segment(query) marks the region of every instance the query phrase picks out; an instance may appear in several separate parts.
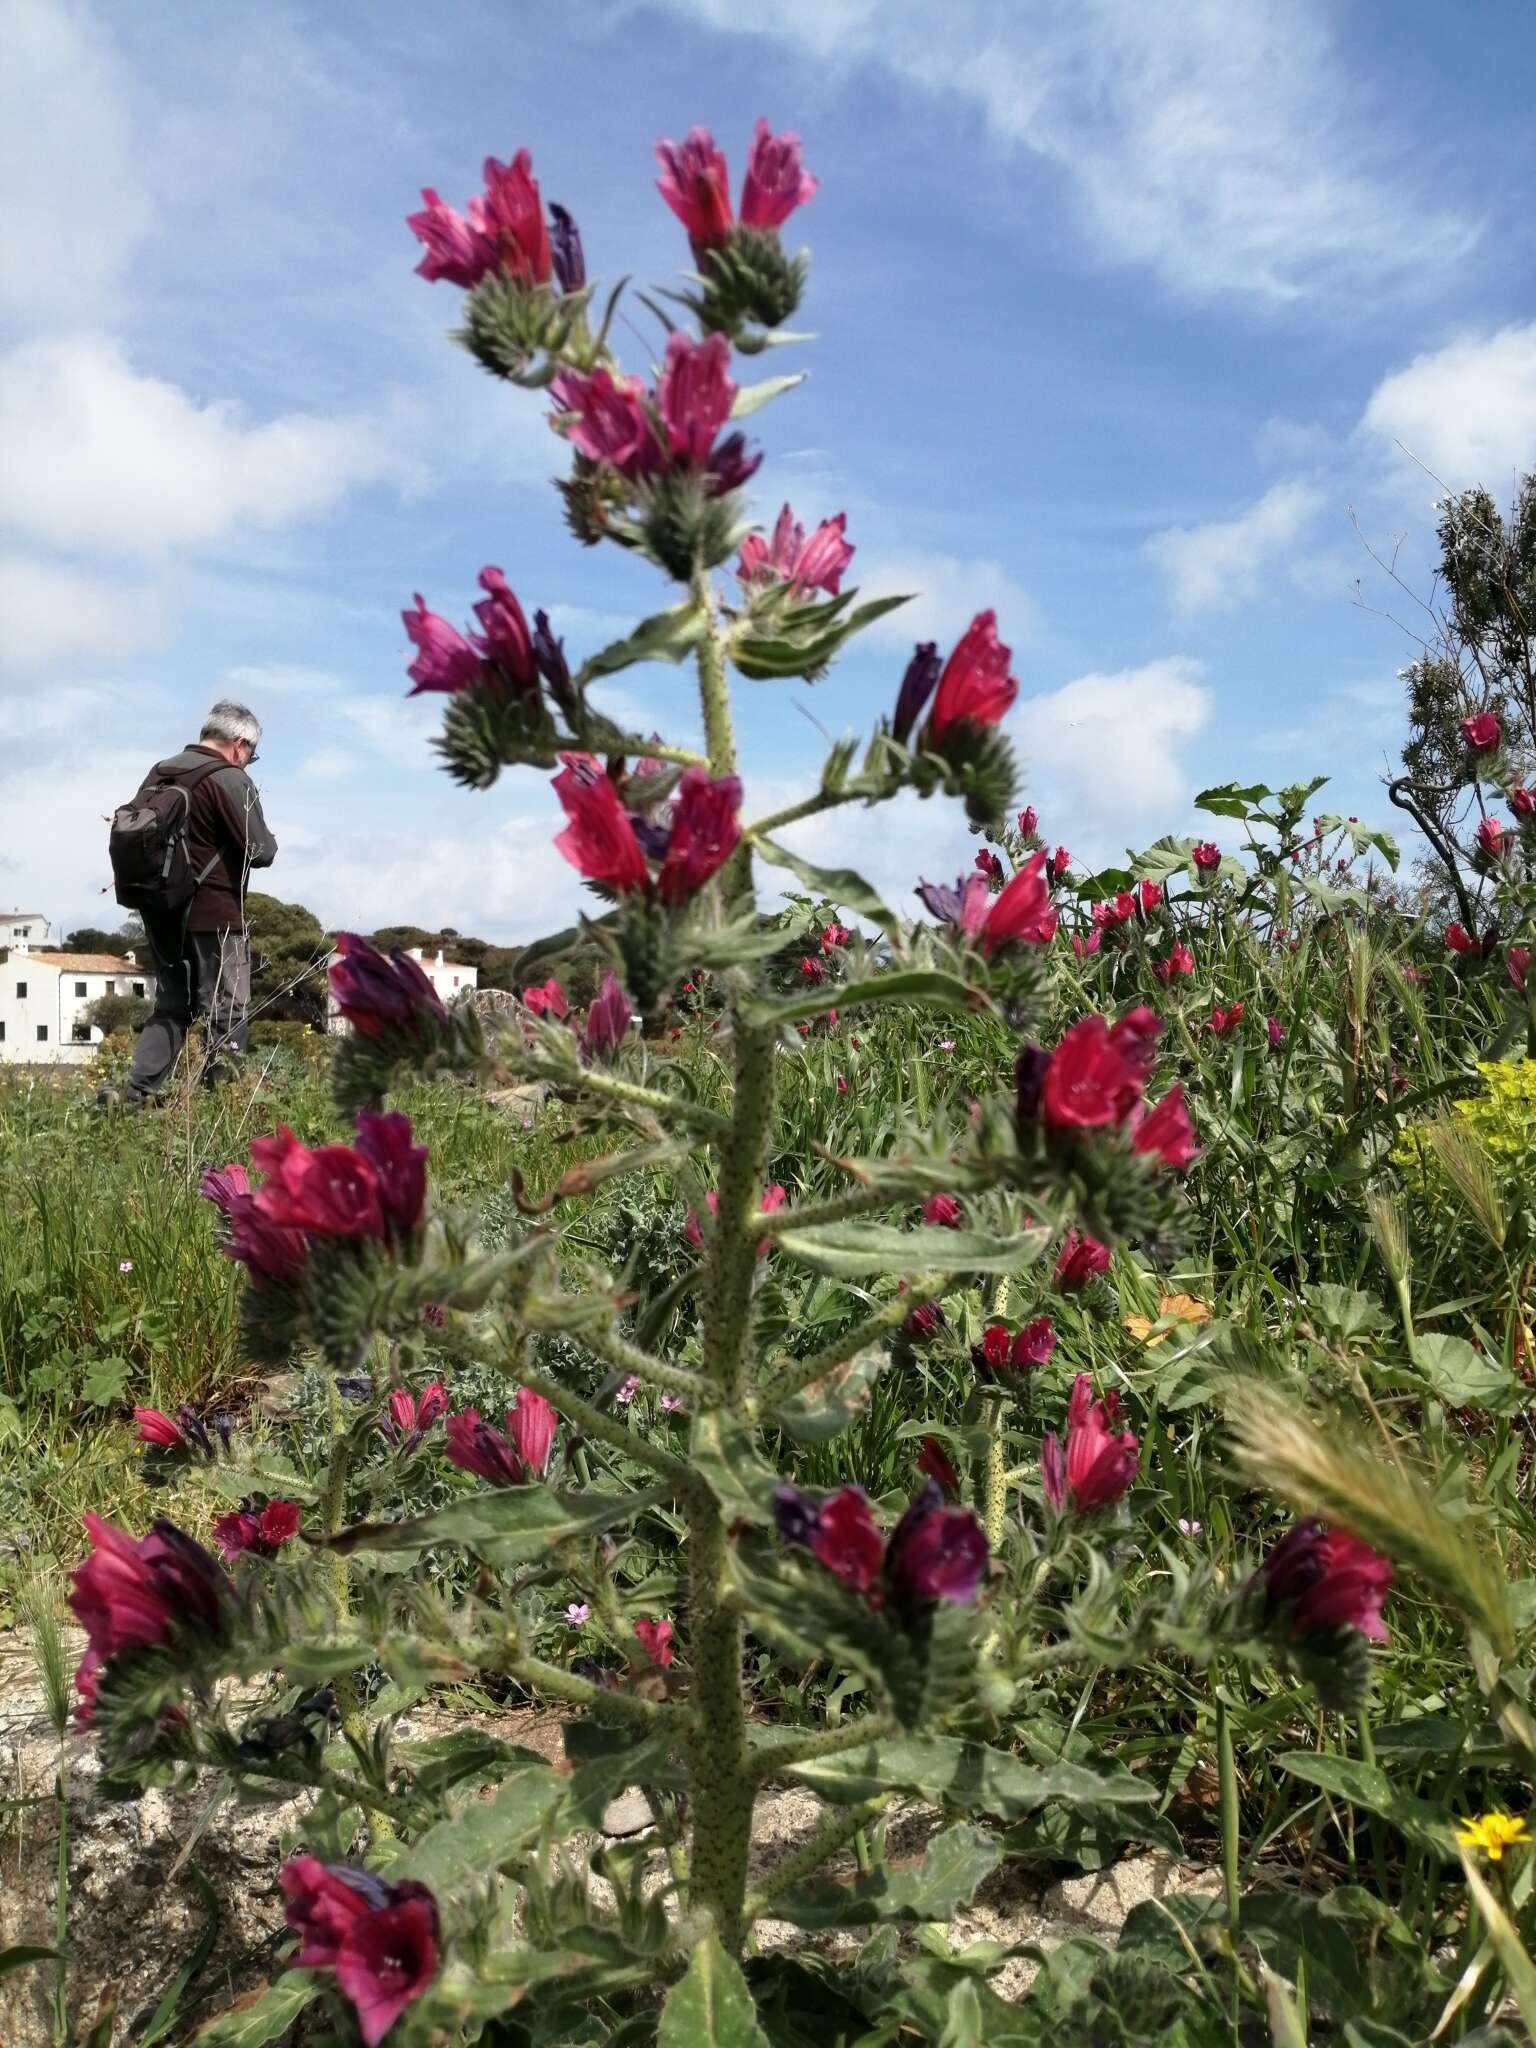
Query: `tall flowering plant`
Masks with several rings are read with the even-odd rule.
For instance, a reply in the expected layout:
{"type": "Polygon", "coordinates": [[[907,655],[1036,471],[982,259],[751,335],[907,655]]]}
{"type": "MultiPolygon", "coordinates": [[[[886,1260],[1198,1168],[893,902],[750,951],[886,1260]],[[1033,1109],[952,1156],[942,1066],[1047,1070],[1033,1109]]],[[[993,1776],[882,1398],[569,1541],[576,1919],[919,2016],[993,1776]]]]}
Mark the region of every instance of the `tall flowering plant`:
{"type": "MultiPolygon", "coordinates": [[[[75,1602],[90,1641],[79,1687],[111,1773],[128,1781],[205,1767],[321,1793],[282,1880],[292,1963],[223,2039],[268,2039],[319,1998],[368,2044],[471,2038],[534,1994],[541,2041],[588,2040],[595,2005],[643,2026],[661,1996],[664,2042],[763,2041],[742,1959],[760,1917],[852,1925],[926,1909],[875,1886],[828,1888],[817,1872],[900,1795],[919,1794],[1009,1820],[1048,1800],[1093,1811],[1147,1806],[1154,1792],[1115,1765],[1040,1773],[989,1742],[1046,1668],[1115,1654],[1105,1625],[1079,1630],[1068,1603],[1140,1484],[1141,1450],[1112,1390],[1078,1372],[1068,1401],[1036,1393],[1057,1348],[1053,1303],[1101,1287],[1117,1245],[1165,1242],[1199,1141],[1150,1007],[1084,1016],[1046,1046],[1028,1037],[1070,855],[1024,849],[1006,886],[995,858],[954,888],[923,885],[934,923],[906,924],[856,872],[816,868],[781,837],[802,817],[942,791],[1001,836],[1017,780],[1002,722],[1019,689],[999,620],[983,610],[950,649],[919,645],[863,748],[839,742],[807,797],[763,818],[747,808],[732,718],[736,687],[823,677],[844,642],[901,599],[858,603],[845,519],[780,512],[764,536],[743,494],[761,459],[740,422],[795,380],[744,385],[738,370],[795,311],[807,270],[781,233],[816,190],[796,137],[758,125],[735,206],[725,155],[703,130],[658,146],[661,194],[686,231],[696,270],[651,364],[620,361],[611,292],[600,317],[573,216],[544,202],[527,152],[485,164],[485,189],[461,215],[429,190],[412,221],[427,281],[463,293],[459,338],[488,370],[534,394],[567,458],[559,489],[575,537],[643,556],[673,584],[668,602],[619,642],[575,659],[536,602],[488,565],[463,629],[416,597],[404,612],[413,687],[446,698],[439,752],[458,781],[483,790],[514,766],[549,777],[557,848],[590,888],[592,913],[524,953],[525,1004],[490,1019],[445,1009],[415,963],[344,935],[331,986],[346,1024],[333,1075],[347,1140],[313,1147],[281,1129],[205,1182],[229,1254],[245,1271],[245,1338],[257,1363],[318,1356],[330,1391],[329,1459],[318,1474],[228,1448],[209,1469],[233,1501],[218,1559],[163,1522],[141,1539],[95,1523],[75,1602]],[[775,1124],[780,1066],[831,1008],[856,1029],[889,1004],[1006,1020],[1017,1052],[962,1114],[916,1120],[875,1156],[786,1161],[775,1124]],[[574,1164],[494,1251],[433,1203],[429,1158],[388,1098],[406,1076],[540,1082],[608,1149],[574,1164]],[[964,1442],[926,1441],[903,1491],[807,1490],[781,1467],[799,1443],[835,1444],[882,1376],[974,1325],[976,1400],[964,1442]],[[683,1281],[651,1303],[561,1230],[570,1204],[609,1178],[665,1166],[686,1198],[683,1281]],[[478,1734],[422,1746],[395,1739],[400,1697],[472,1671],[499,1675],[570,1714],[567,1770],[478,1734]],[[668,1868],[664,1898],[648,1903],[639,1863],[610,1862],[611,1907],[558,1874],[554,1850],[628,1784],[644,1790],[668,1868]],[[589,702],[597,680],[657,660],[693,666],[703,751],[626,731],[589,702]],[[754,1717],[748,1649],[857,1676],[864,1710],[810,1732],[754,1717]],[[766,867],[839,907],[786,988],[758,902],[766,867]],[[753,1811],[766,1784],[798,1777],[826,1801],[818,1829],[754,1878],[753,1811]],[[712,1095],[665,1055],[671,1007],[704,976],[719,1002],[712,1095]],[[561,958],[589,940],[607,955],[600,991],[583,1015],[562,994],[561,958]],[[637,1577],[626,1558],[642,1531],[678,1542],[678,1572],[637,1577]],[[414,1516],[393,1508],[402,1473],[431,1461],[439,1503],[414,1516]],[[844,1321],[818,1344],[793,1305],[841,1288],[844,1321]],[[274,1697],[250,1710],[219,1680],[271,1673],[274,1697]],[[371,1710],[362,1674],[381,1668],[394,1684],[371,1710]]],[[[1179,1644],[1222,1631],[1287,1646],[1342,1630],[1377,1635],[1386,1579],[1362,1544],[1312,1525],[1243,1589],[1176,1586],[1179,1644]]],[[[969,1875],[955,1903],[998,1861],[999,1840],[959,1827],[945,1839],[969,1875]]],[[[1148,919],[1159,897],[1145,888],[1117,920],[1148,919]]]]}

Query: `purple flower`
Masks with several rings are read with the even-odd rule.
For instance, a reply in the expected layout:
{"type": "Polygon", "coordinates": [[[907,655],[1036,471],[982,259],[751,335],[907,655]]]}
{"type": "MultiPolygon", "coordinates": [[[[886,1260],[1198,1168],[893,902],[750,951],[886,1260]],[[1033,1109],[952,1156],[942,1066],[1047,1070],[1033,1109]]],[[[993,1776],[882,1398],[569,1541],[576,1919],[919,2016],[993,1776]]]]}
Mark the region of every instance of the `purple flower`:
{"type": "Polygon", "coordinates": [[[634,1014],[616,975],[611,970],[605,977],[598,995],[588,1007],[582,1035],[583,1045],[588,1054],[595,1057],[610,1053],[623,1043],[634,1014]]]}
{"type": "Polygon", "coordinates": [[[1388,1633],[1381,1619],[1381,1606],[1394,1575],[1391,1563],[1349,1532],[1309,1518],[1293,1526],[1270,1553],[1261,1570],[1270,1602],[1285,1613],[1293,1639],[1342,1627],[1355,1629],[1373,1641],[1386,1642],[1388,1633]]]}
{"type": "Polygon", "coordinates": [[[942,665],[935,642],[917,644],[900,686],[892,721],[892,735],[899,743],[905,744],[917,721],[925,709],[937,685],[942,665]]]}
{"type": "Polygon", "coordinates": [[[893,1532],[886,1555],[886,1573],[896,1599],[907,1607],[943,1601],[966,1606],[974,1601],[987,1572],[988,1546],[979,1521],[969,1510],[945,1507],[941,1487],[930,1479],[910,1505],[893,1532]]]}
{"type": "MultiPolygon", "coordinates": [[[[446,1011],[431,981],[419,964],[397,946],[387,959],[360,935],[345,932],[337,935],[336,959],[329,970],[330,991],[340,1013],[359,1035],[374,1040],[396,1032],[419,1042],[432,1037],[446,1018],[446,1011]]],[[[205,1175],[204,1193],[224,1207],[219,1196],[211,1191],[205,1175]]],[[[226,1174],[233,1173],[244,1169],[228,1168],[226,1174]]]]}
{"type": "Polygon", "coordinates": [[[477,1410],[471,1408],[448,1418],[446,1425],[447,1452],[450,1462],[498,1486],[523,1485],[529,1476],[523,1460],[501,1432],[482,1420],[477,1410]]]}
{"type": "Polygon", "coordinates": [[[420,1225],[425,1204],[427,1147],[413,1145],[410,1118],[401,1112],[381,1113],[363,1111],[357,1115],[355,1151],[373,1167],[387,1234],[398,1239],[408,1238],[420,1225]]]}
{"type": "Polygon", "coordinates": [[[548,205],[552,228],[550,238],[553,269],[562,291],[568,293],[579,291],[586,283],[586,271],[579,229],[570,213],[562,205],[552,202],[548,205]]]}

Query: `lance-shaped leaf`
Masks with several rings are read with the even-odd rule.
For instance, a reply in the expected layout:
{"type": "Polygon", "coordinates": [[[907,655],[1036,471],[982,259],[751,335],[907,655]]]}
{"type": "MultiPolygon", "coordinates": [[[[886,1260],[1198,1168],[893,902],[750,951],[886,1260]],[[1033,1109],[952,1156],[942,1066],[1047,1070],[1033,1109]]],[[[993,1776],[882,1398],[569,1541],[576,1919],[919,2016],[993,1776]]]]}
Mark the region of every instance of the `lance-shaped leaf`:
{"type": "Polygon", "coordinates": [[[727,1954],[713,1928],[695,1945],[687,1973],[668,1995],[662,2010],[656,2036],[657,2048],[770,2048],[769,2038],[758,2022],[754,2000],[738,1963],[727,1954]]]}
{"type": "Polygon", "coordinates": [[[908,1792],[934,1804],[981,1812],[1003,1821],[1013,1821],[1051,1802],[1091,1810],[1155,1803],[1158,1788],[1118,1766],[1103,1772],[1063,1761],[1039,1768],[986,1744],[950,1737],[907,1736],[871,1742],[866,1748],[791,1765],[784,1774],[810,1786],[827,1802],[852,1805],[887,1792],[908,1792]]]}
{"type": "Polygon", "coordinates": [[[200,2048],[267,2048],[286,2039],[301,2014],[322,1993],[322,1981],[316,1974],[291,1970],[239,2000],[195,2035],[200,2048]]]}
{"type": "Polygon", "coordinates": [[[597,1491],[569,1495],[537,1482],[525,1486],[485,1488],[424,1515],[400,1521],[358,1524],[312,1541],[346,1555],[359,1551],[420,1553],[442,1542],[483,1551],[501,1565],[544,1557],[557,1543],[620,1524],[673,1497],[673,1489],[662,1487],[630,1495],[597,1491]]]}
{"type": "Polygon", "coordinates": [[[916,1869],[889,1871],[845,1885],[823,1879],[773,1899],[772,1916],[805,1928],[817,1930],[865,1925],[875,1922],[948,1920],[970,1903],[978,1886],[997,1868],[1003,1854],[999,1839],[967,1823],[945,1830],[930,1841],[916,1869]]]}
{"type": "Polygon", "coordinates": [[[590,1719],[566,1722],[563,1732],[565,1756],[573,1771],[568,1781],[568,1810],[573,1824],[598,1829],[609,1802],[629,1787],[677,1792],[686,1789],[687,1775],[685,1765],[673,1760],[673,1739],[668,1732],[636,1739],[633,1727],[590,1719]]]}
{"type": "Polygon", "coordinates": [[[729,416],[733,421],[749,416],[805,381],[807,373],[802,372],[765,379],[753,385],[738,388],[729,416]]]}
{"type": "Polygon", "coordinates": [[[291,1499],[308,1505],[319,1497],[319,1487],[301,1475],[291,1461],[279,1453],[255,1450],[237,1463],[209,1465],[200,1476],[220,1497],[236,1503],[254,1494],[291,1499]]]}
{"type": "Polygon", "coordinates": [[[1051,1231],[1041,1226],[1003,1238],[989,1233],[940,1229],[906,1230],[895,1226],[851,1221],[783,1232],[774,1239],[777,1247],[818,1270],[841,1277],[859,1279],[891,1273],[905,1277],[981,1272],[1012,1273],[1025,1269],[1042,1255],[1051,1240],[1051,1231]]]}
{"type": "Polygon", "coordinates": [[[850,914],[866,918],[893,936],[900,930],[899,921],[871,885],[853,870],[822,867],[803,858],[769,837],[758,834],[753,841],[756,850],[771,864],[787,868],[809,887],[850,914]]]}
{"type": "Polygon", "coordinates": [[[847,609],[854,592],[849,591],[825,604],[784,612],[755,631],[751,619],[744,620],[731,634],[730,657],[741,674],[754,681],[794,677],[816,678],[851,636],[909,600],[911,594],[893,595],[847,609]]]}
{"type": "Polygon", "coordinates": [[[883,1004],[907,1004],[946,1010],[996,1013],[990,997],[958,976],[939,969],[898,970],[784,1000],[749,999],[741,1008],[750,1025],[787,1025],[823,1015],[832,999],[840,1012],[883,1004]]]}
{"type": "Polygon", "coordinates": [[[391,1878],[408,1878],[427,1885],[441,1902],[482,1888],[488,1876],[524,1850],[566,1796],[566,1783],[542,1760],[524,1765],[502,1780],[492,1800],[471,1799],[459,1810],[430,1828],[391,1869],[391,1878]]]}
{"type": "Polygon", "coordinates": [[[889,1352],[874,1346],[842,1364],[778,1407],[773,1418],[797,1442],[818,1443],[832,1440],[868,1406],[876,1379],[889,1363],[889,1352]]]}
{"type": "Polygon", "coordinates": [[[1390,1822],[1414,1847],[1428,1850],[1446,1860],[1456,1854],[1451,1826],[1443,1808],[1415,1796],[1394,1782],[1380,1766],[1357,1758],[1312,1751],[1281,1752],[1273,1761],[1292,1775],[1390,1822]]]}
{"type": "Polygon", "coordinates": [[[630,635],[607,646],[586,660],[577,679],[582,686],[595,679],[643,662],[680,662],[702,641],[708,629],[707,613],[692,600],[644,619],[630,635]]]}

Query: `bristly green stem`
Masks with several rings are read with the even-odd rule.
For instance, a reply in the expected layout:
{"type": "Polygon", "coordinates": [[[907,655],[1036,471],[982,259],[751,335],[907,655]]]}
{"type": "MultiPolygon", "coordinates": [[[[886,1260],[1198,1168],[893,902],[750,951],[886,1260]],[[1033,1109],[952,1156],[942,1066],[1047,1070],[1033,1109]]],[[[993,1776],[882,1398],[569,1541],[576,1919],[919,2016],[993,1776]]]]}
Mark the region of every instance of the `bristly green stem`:
{"type": "Polygon", "coordinates": [[[729,1116],[704,1104],[625,1080],[618,1075],[595,1069],[584,1070],[574,1081],[568,1073],[530,1063],[528,1070],[534,1077],[563,1088],[572,1088],[598,1099],[647,1110],[664,1122],[667,1118],[707,1134],[720,1135],[730,1130],[729,1116]]]}
{"type": "Polygon", "coordinates": [[[888,1208],[896,1198],[890,1189],[861,1185],[841,1195],[831,1197],[821,1202],[756,1213],[751,1220],[759,1236],[775,1237],[789,1231],[811,1228],[888,1208]]]}
{"type": "Polygon", "coordinates": [[[817,1871],[824,1862],[857,1836],[871,1820],[877,1818],[890,1802],[891,1794],[880,1794],[853,1806],[840,1809],[830,1814],[802,1847],[779,1863],[747,1901],[746,1916],[749,1923],[765,1913],[774,1899],[817,1871]]]}
{"type": "Polygon", "coordinates": [[[597,1712],[636,1721],[652,1728],[663,1722],[683,1735],[686,1717],[682,1710],[670,1704],[648,1700],[634,1694],[605,1689],[536,1656],[519,1654],[498,1659],[494,1668],[538,1691],[597,1712]]]}
{"type": "MultiPolygon", "coordinates": [[[[327,1372],[331,1445],[330,1466],[320,1506],[323,1532],[331,1536],[341,1527],[344,1516],[346,1480],[349,1466],[348,1428],[334,1372],[327,1372]]],[[[337,1673],[332,1685],[341,1728],[358,1753],[367,1755],[369,1732],[350,1672],[337,1673]]],[[[349,1613],[349,1573],[347,1559],[340,1551],[329,1552],[329,1568],[336,1627],[344,1635],[349,1613]]],[[[370,1799],[363,1800],[366,1821],[373,1846],[395,1839],[394,1822],[370,1799]]]]}
{"type": "Polygon", "coordinates": [[[716,777],[735,775],[737,764],[723,641],[718,631],[716,598],[708,570],[700,564],[695,568],[689,585],[693,603],[707,615],[708,627],[697,648],[697,668],[707,756],[711,773],[716,777]]]}
{"type": "Polygon", "coordinates": [[[680,1494],[691,1493],[697,1483],[691,1468],[682,1460],[651,1443],[599,1407],[564,1387],[559,1381],[523,1362],[515,1345],[508,1348],[500,1362],[507,1374],[521,1385],[540,1395],[588,1436],[607,1444],[676,1484],[680,1494]]]}
{"type": "Polygon", "coordinates": [[[796,1764],[842,1753],[893,1734],[896,1725],[893,1716],[886,1712],[861,1717],[857,1721],[760,1747],[753,1754],[753,1775],[761,1782],[796,1764]]]}
{"type": "Polygon", "coordinates": [[[782,1359],[776,1361],[761,1392],[764,1404],[777,1404],[801,1392],[859,1354],[905,1320],[915,1308],[933,1300],[939,1291],[938,1283],[909,1290],[823,1348],[802,1360],[782,1359]]]}

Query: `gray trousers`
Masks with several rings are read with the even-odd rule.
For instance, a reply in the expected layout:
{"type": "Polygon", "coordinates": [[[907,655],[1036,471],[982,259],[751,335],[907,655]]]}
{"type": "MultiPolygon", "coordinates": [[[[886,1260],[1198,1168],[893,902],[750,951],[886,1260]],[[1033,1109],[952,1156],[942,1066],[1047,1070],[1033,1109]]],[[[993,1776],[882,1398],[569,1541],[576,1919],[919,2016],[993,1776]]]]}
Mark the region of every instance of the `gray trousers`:
{"type": "Polygon", "coordinates": [[[144,1097],[159,1094],[171,1077],[193,1021],[205,1023],[205,1055],[201,1079],[208,1086],[225,1077],[231,1063],[227,1056],[245,1053],[250,992],[250,949],[246,931],[182,932],[179,918],[168,921],[144,918],[156,985],[153,1012],[140,1034],[128,1083],[129,1094],[144,1097]]]}

